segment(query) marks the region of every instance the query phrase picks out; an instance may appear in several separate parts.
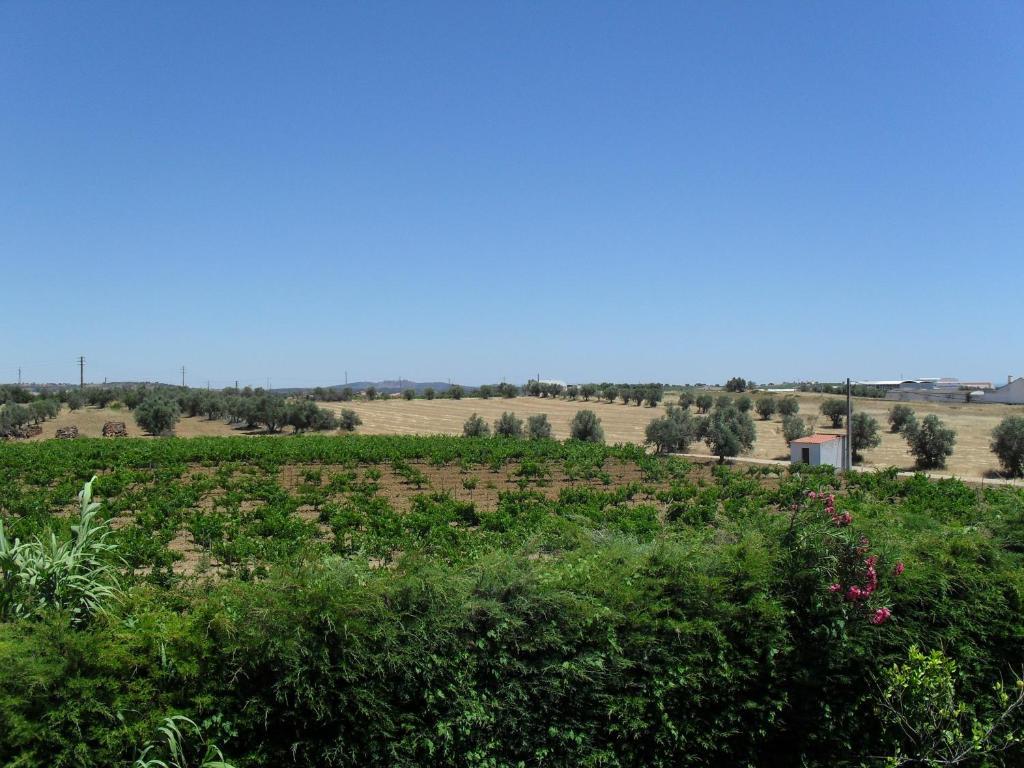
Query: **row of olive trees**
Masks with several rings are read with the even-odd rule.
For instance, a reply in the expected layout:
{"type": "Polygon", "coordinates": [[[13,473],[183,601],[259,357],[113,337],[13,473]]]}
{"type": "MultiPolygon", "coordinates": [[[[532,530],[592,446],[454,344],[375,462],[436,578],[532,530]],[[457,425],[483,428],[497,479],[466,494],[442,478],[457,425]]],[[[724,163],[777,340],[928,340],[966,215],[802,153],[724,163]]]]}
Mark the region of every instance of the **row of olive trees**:
{"type": "Polygon", "coordinates": [[[748,407],[744,407],[727,396],[721,396],[713,406],[709,405],[701,412],[709,415],[694,415],[688,405],[669,405],[664,416],[651,420],[645,431],[646,442],[661,452],[685,452],[693,442],[703,440],[713,455],[718,456],[720,461],[752,449],[756,438],[756,429],[748,407]]]}
{"type": "Polygon", "coordinates": [[[23,436],[27,426],[31,424],[37,424],[57,416],[60,410],[60,404],[58,400],[50,398],[37,398],[25,404],[12,400],[0,407],[0,438],[23,436]]]}
{"type": "MultiPolygon", "coordinates": [[[[504,412],[493,424],[493,432],[495,436],[518,439],[525,437],[532,439],[546,439],[551,437],[552,433],[551,425],[546,414],[539,414],[528,417],[526,423],[512,412],[504,412]]],[[[570,422],[570,438],[582,441],[604,443],[604,433],[600,418],[592,411],[584,409],[577,412],[570,422]]],[[[478,413],[474,413],[464,422],[463,435],[467,437],[489,437],[492,433],[492,428],[478,413]]]]}
{"type": "Polygon", "coordinates": [[[611,403],[620,400],[626,405],[633,403],[638,406],[645,404],[653,408],[663,400],[665,386],[659,383],[632,384],[592,383],[563,385],[556,382],[545,382],[530,380],[522,389],[523,394],[536,397],[563,397],[569,400],[579,400],[588,401],[599,398],[611,403]]]}
{"type": "Polygon", "coordinates": [[[225,419],[230,424],[242,425],[250,429],[262,428],[269,433],[277,433],[288,425],[296,432],[337,430],[353,431],[362,421],[354,411],[346,409],[337,415],[308,399],[293,399],[260,390],[236,394],[198,390],[174,390],[169,387],[149,391],[134,408],[135,421],[142,428],[152,435],[171,435],[183,414],[193,417],[204,416],[209,420],[225,419]]]}

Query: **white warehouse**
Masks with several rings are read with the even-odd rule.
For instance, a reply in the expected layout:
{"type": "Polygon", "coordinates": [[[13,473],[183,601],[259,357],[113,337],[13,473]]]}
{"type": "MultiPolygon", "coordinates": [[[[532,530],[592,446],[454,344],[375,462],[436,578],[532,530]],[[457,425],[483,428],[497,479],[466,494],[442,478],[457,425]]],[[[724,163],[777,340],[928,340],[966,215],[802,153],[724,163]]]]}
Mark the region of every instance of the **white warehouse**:
{"type": "Polygon", "coordinates": [[[1015,379],[1009,380],[1007,384],[990,392],[985,392],[982,396],[977,398],[977,402],[1013,404],[1024,404],[1024,377],[1019,377],[1015,379]]]}
{"type": "Polygon", "coordinates": [[[805,437],[796,439],[791,442],[791,462],[796,463],[805,463],[813,466],[828,465],[841,469],[844,463],[845,443],[845,436],[829,434],[815,434],[805,437]]]}

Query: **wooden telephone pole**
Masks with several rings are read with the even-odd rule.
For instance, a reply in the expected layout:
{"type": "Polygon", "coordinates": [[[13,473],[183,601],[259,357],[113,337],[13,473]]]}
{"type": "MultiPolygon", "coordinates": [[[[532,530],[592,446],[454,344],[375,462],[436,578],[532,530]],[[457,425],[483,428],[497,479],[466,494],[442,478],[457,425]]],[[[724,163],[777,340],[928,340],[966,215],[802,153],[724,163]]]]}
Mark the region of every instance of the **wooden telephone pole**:
{"type": "Polygon", "coordinates": [[[846,403],[847,407],[846,420],[846,441],[844,455],[844,467],[847,471],[851,471],[853,466],[852,455],[852,411],[851,382],[850,378],[847,378],[846,385],[846,403]]]}

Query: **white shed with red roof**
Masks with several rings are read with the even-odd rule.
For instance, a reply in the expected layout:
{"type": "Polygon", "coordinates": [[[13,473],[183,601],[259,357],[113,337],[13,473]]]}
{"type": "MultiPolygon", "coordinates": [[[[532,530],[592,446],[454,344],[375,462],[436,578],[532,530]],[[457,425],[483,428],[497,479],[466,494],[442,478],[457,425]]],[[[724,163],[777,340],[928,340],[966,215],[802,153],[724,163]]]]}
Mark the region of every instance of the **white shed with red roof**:
{"type": "Polygon", "coordinates": [[[838,469],[843,467],[844,446],[845,440],[844,435],[830,434],[815,434],[793,440],[790,445],[791,449],[791,462],[796,463],[803,463],[815,466],[820,465],[832,465],[838,469]]]}

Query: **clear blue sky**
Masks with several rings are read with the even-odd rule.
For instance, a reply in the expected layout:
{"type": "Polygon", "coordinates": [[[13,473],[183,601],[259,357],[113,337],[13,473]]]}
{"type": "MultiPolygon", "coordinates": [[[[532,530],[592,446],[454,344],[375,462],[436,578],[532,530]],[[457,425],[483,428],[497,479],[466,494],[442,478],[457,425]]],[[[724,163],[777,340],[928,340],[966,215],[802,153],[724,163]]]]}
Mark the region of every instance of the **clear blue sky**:
{"type": "Polygon", "coordinates": [[[448,379],[471,384],[503,379],[719,381],[736,374],[759,380],[936,375],[995,378],[1024,373],[1024,10],[1020,3],[726,3],[181,3],[13,2],[0,2],[0,241],[4,294],[0,379],[76,380],[79,354],[89,360],[88,378],[176,380],[184,363],[190,384],[333,384],[343,379],[448,379]]]}

